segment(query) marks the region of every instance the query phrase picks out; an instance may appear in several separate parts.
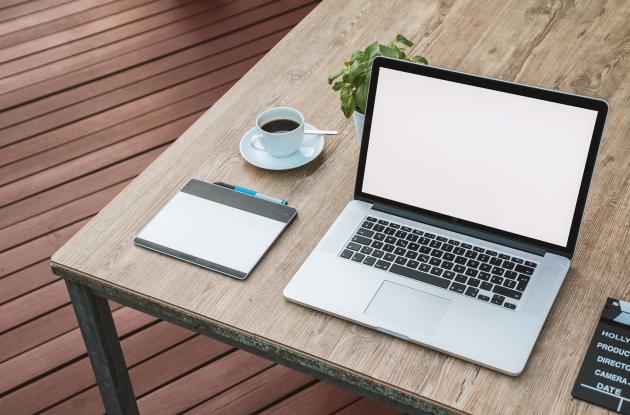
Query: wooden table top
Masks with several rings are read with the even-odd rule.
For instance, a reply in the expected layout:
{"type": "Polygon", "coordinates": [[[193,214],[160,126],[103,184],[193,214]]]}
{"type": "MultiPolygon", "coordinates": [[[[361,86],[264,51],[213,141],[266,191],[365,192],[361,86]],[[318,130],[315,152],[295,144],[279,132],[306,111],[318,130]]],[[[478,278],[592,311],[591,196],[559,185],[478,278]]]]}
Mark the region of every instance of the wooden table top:
{"type": "Polygon", "coordinates": [[[629,212],[630,150],[626,136],[630,128],[630,3],[531,1],[347,1],[325,0],[291,32],[165,152],[53,257],[53,266],[102,287],[119,289],[139,300],[146,299],[265,340],[447,408],[461,412],[491,413],[597,413],[605,410],[570,398],[570,392],[606,296],[630,298],[630,216],[629,212]],[[288,302],[281,296],[284,287],[352,196],[358,153],[354,125],[341,114],[338,95],[329,88],[325,78],[354,51],[376,40],[389,43],[398,32],[417,42],[412,51],[426,55],[432,65],[608,99],[611,109],[595,172],[577,251],[570,271],[522,376],[513,378],[288,302]],[[245,283],[134,246],[132,241],[137,232],[184,183],[193,178],[234,183],[288,199],[300,215],[245,283]],[[251,166],[239,156],[239,140],[263,108],[280,105],[297,107],[316,127],[339,130],[341,135],[327,139],[324,153],[308,166],[286,172],[265,171],[251,166]]]}

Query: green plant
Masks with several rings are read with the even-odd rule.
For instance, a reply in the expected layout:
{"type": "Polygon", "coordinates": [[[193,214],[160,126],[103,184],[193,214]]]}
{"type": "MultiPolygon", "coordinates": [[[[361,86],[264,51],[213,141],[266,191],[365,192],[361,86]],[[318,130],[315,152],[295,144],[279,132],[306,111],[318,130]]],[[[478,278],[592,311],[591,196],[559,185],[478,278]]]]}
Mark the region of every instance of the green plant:
{"type": "Polygon", "coordinates": [[[411,47],[415,44],[399,33],[394,42],[386,45],[375,42],[370,45],[364,50],[355,51],[349,60],[345,61],[343,68],[331,74],[328,78],[328,83],[332,86],[333,90],[340,92],[341,108],[346,117],[350,117],[355,108],[361,113],[365,113],[372,62],[376,56],[383,56],[426,64],[428,64],[427,58],[419,55],[408,56],[403,46],[411,47]],[[334,82],[340,77],[340,81],[334,82]]]}

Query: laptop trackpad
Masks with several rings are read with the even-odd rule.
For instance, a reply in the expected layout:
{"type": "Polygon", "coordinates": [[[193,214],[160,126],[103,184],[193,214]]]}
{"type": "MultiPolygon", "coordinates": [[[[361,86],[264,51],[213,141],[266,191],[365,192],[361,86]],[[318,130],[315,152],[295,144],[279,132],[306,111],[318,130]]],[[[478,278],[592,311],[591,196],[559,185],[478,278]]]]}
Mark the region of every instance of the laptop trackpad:
{"type": "Polygon", "coordinates": [[[385,280],[368,305],[365,314],[410,330],[428,335],[432,335],[442,319],[452,300],[450,300],[385,280]]]}

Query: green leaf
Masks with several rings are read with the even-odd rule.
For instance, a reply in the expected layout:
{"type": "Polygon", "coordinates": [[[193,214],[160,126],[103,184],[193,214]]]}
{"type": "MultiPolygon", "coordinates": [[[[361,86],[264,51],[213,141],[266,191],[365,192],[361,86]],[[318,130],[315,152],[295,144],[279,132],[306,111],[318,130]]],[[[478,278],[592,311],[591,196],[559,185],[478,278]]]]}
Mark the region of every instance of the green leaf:
{"type": "Polygon", "coordinates": [[[343,82],[336,82],[332,87],[334,91],[337,91],[341,89],[344,85],[349,85],[343,82]]]}
{"type": "Polygon", "coordinates": [[[398,49],[395,49],[385,45],[380,44],[382,45],[379,45],[379,50],[381,54],[387,57],[394,58],[398,59],[400,56],[398,49]]]}
{"type": "Polygon", "coordinates": [[[354,52],[351,57],[351,61],[362,61],[366,59],[365,53],[364,52],[359,50],[354,52]]]}
{"type": "Polygon", "coordinates": [[[428,64],[428,60],[425,57],[418,55],[410,58],[412,61],[425,64],[428,64]]]}
{"type": "Polygon", "coordinates": [[[333,81],[340,76],[341,76],[344,71],[344,69],[340,69],[336,71],[329,75],[328,79],[328,83],[331,84],[332,84],[333,81]]]}
{"type": "Polygon", "coordinates": [[[361,112],[365,114],[366,106],[368,91],[368,83],[366,82],[361,84],[356,88],[355,93],[355,97],[356,105],[361,112]]]}
{"type": "Polygon", "coordinates": [[[340,94],[341,104],[341,108],[346,118],[349,118],[354,110],[356,103],[354,95],[352,89],[348,86],[344,86],[341,90],[340,94]]]}
{"type": "Polygon", "coordinates": [[[379,44],[378,42],[374,42],[365,49],[365,56],[366,54],[369,58],[373,58],[379,51],[379,44]]]}
{"type": "Polygon", "coordinates": [[[396,39],[396,41],[408,47],[412,47],[414,44],[414,43],[401,34],[397,34],[396,39]]]}

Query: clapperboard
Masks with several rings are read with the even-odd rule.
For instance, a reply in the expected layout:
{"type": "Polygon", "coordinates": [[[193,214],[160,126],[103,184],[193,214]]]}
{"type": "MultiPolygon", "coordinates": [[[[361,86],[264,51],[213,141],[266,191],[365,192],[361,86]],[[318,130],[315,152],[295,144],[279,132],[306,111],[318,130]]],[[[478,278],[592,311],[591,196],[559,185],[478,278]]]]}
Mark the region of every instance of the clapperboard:
{"type": "Polygon", "coordinates": [[[606,408],[624,414],[630,414],[630,303],[612,298],[608,298],[601,317],[594,334],[572,391],[574,397],[606,408]]]}

